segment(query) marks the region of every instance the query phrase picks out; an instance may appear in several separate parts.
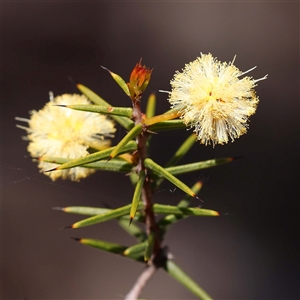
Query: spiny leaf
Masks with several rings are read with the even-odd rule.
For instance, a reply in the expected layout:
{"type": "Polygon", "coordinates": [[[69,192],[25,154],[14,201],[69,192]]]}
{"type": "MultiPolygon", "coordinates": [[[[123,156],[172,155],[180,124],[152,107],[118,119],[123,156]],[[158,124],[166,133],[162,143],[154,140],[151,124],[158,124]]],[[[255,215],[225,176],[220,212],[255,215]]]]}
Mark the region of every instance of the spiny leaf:
{"type": "Polygon", "coordinates": [[[128,96],[130,96],[130,92],[127,84],[122,78],[122,77],[115,73],[114,73],[105,67],[101,66],[103,69],[108,71],[112,77],[117,83],[125,93],[128,96]]]}
{"type": "Polygon", "coordinates": [[[155,115],[156,101],[156,97],[155,93],[151,93],[148,99],[147,103],[146,112],[146,116],[148,119],[153,117],[155,115]]]}
{"type": "Polygon", "coordinates": [[[105,241],[101,240],[94,239],[80,238],[71,238],[81,243],[82,244],[89,246],[109,252],[117,254],[121,254],[123,255],[124,250],[128,249],[126,248],[128,247],[124,246],[118,244],[105,241]]]}
{"type": "Polygon", "coordinates": [[[157,174],[161,176],[162,176],[168,180],[183,191],[193,197],[197,197],[193,191],[185,184],[167,171],[162,167],[149,158],[146,158],[144,162],[145,166],[152,170],[157,174]]]}
{"type": "Polygon", "coordinates": [[[121,116],[129,118],[133,117],[132,116],[133,109],[128,107],[119,107],[92,105],[57,105],[60,106],[65,107],[70,109],[84,111],[98,113],[104,114],[121,116]]]}
{"type": "MultiPolygon", "coordinates": [[[[141,124],[137,124],[134,128],[131,129],[123,139],[119,142],[117,146],[115,146],[113,150],[109,156],[109,159],[111,159],[115,157],[116,155],[121,153],[121,152],[127,144],[140,133],[141,133],[142,129],[142,125],[141,124]]],[[[122,152],[123,154],[124,152],[124,151],[122,152]]]]}
{"type": "Polygon", "coordinates": [[[140,255],[144,256],[145,250],[148,244],[148,241],[144,241],[144,242],[139,243],[127,248],[124,252],[124,255],[127,256],[140,256],[140,255]]]}
{"type": "Polygon", "coordinates": [[[103,214],[93,216],[89,218],[81,220],[82,221],[77,222],[72,225],[67,227],[68,228],[79,228],[96,224],[107,221],[113,219],[129,214],[131,206],[130,204],[116,209],[114,209],[112,210],[103,214]]]}
{"type": "Polygon", "coordinates": [[[130,212],[130,223],[131,223],[135,215],[141,198],[142,190],[145,178],[145,172],[142,170],[139,174],[139,178],[137,183],[135,189],[132,201],[130,212]]]}
{"type": "Polygon", "coordinates": [[[182,165],[171,167],[166,168],[166,171],[172,174],[173,175],[177,175],[195,171],[207,168],[215,167],[216,166],[230,162],[234,160],[234,158],[230,157],[226,157],[228,158],[220,158],[209,160],[193,163],[182,165]]]}
{"type": "Polygon", "coordinates": [[[176,165],[184,156],[191,148],[195,143],[196,139],[197,138],[195,134],[191,134],[178,149],[173,156],[168,162],[165,166],[166,167],[173,166],[171,165],[176,165]]]}
{"type": "Polygon", "coordinates": [[[167,114],[158,115],[153,117],[149,119],[145,119],[144,124],[148,126],[165,121],[177,118],[178,116],[178,112],[171,112],[167,114]]]}
{"type": "Polygon", "coordinates": [[[86,165],[83,165],[83,167],[86,167],[104,171],[124,172],[127,173],[131,172],[134,165],[127,162],[127,161],[115,159],[114,160],[108,161],[101,161],[86,165]]]}
{"type": "Polygon", "coordinates": [[[153,207],[153,211],[158,214],[171,214],[187,216],[187,215],[200,216],[219,216],[220,214],[216,211],[207,209],[197,208],[191,208],[174,206],[158,204],[154,204],[153,207]]]}
{"type": "MultiPolygon", "coordinates": [[[[189,207],[191,199],[194,199],[191,196],[187,195],[178,203],[178,205],[177,206],[182,208],[189,207]]],[[[201,189],[203,185],[201,181],[197,181],[191,188],[192,191],[196,194],[198,194],[201,189]]]]}
{"type": "MultiPolygon", "coordinates": [[[[134,166],[134,165],[127,162],[121,159],[116,158],[110,161],[101,161],[82,165],[81,167],[89,168],[106,171],[123,172],[127,173],[131,172],[131,171],[134,166]]],[[[53,157],[42,157],[38,159],[40,161],[57,164],[63,164],[72,161],[72,159],[53,157]]]]}
{"type": "MultiPolygon", "coordinates": [[[[191,134],[178,149],[173,156],[167,163],[165,166],[165,168],[170,167],[168,166],[176,165],[186,154],[195,143],[196,139],[196,135],[195,134],[191,134]]],[[[164,180],[164,177],[160,177],[162,178],[155,178],[153,181],[153,187],[154,191],[164,180]]]]}
{"type": "Polygon", "coordinates": [[[124,161],[129,162],[127,163],[133,164],[135,161],[133,154],[127,153],[125,153],[118,156],[118,157],[124,161]]]}
{"type": "Polygon", "coordinates": [[[194,281],[180,268],[172,261],[171,260],[167,260],[165,264],[164,268],[168,274],[179,282],[183,285],[194,294],[201,299],[206,300],[212,300],[212,297],[207,294],[198,284],[194,281]]]}
{"type": "Polygon", "coordinates": [[[138,180],[138,174],[134,173],[130,173],[130,175],[129,175],[131,183],[135,186],[138,180]]]}
{"type": "MultiPolygon", "coordinates": [[[[111,147],[111,148],[96,152],[88,155],[84,157],[72,160],[57,167],[48,171],[61,170],[71,168],[83,165],[90,163],[108,158],[111,154],[111,152],[117,147],[111,147]]],[[[118,154],[127,153],[125,152],[133,151],[137,149],[137,145],[135,141],[129,141],[118,153],[118,154]]]]}
{"type": "MultiPolygon", "coordinates": [[[[170,214],[159,220],[158,224],[160,227],[162,236],[166,233],[170,226],[178,221],[179,220],[187,217],[189,216],[176,214],[170,214]]],[[[177,207],[182,208],[188,208],[190,204],[191,199],[193,199],[191,196],[187,195],[178,203],[177,207]]],[[[202,182],[200,181],[198,181],[191,187],[192,191],[196,194],[198,194],[202,187],[202,182]]]]}
{"type": "MultiPolygon", "coordinates": [[[[80,206],[69,206],[67,207],[54,207],[51,209],[62,211],[68,213],[85,215],[90,216],[96,216],[107,213],[107,212],[111,212],[115,209],[105,208],[94,207],[80,206]]],[[[135,217],[134,219],[135,221],[144,223],[144,217],[141,213],[137,212],[135,217]]],[[[126,215],[118,218],[119,220],[123,219],[125,223],[126,221],[126,226],[129,227],[128,225],[129,221],[129,217],[130,216],[126,215]]],[[[141,205],[140,204],[139,209],[143,206],[141,205]]]]}
{"type": "Polygon", "coordinates": [[[63,212],[76,214],[87,215],[93,216],[98,215],[104,214],[112,211],[112,209],[104,208],[93,207],[81,206],[71,206],[67,207],[54,207],[51,209],[58,210],[63,211],[63,212]]]}
{"type": "Polygon", "coordinates": [[[150,259],[152,255],[155,242],[155,234],[152,232],[151,231],[148,237],[147,244],[144,257],[145,262],[148,262],[150,259]]]}
{"type": "Polygon", "coordinates": [[[81,84],[77,84],[76,87],[88,98],[94,103],[98,105],[105,106],[112,106],[107,102],[101,97],[97,94],[87,87],[81,84]]]}
{"type": "Polygon", "coordinates": [[[128,255],[124,255],[124,251],[128,248],[126,246],[120,245],[118,244],[105,241],[93,239],[79,238],[72,238],[71,236],[71,240],[72,239],[79,242],[84,245],[85,245],[104,251],[112,253],[121,255],[139,262],[143,262],[144,261],[143,256],[143,252],[142,254],[135,252],[137,253],[131,253],[128,255]]]}
{"type": "Polygon", "coordinates": [[[154,124],[148,127],[149,131],[158,132],[158,131],[171,130],[175,130],[180,129],[187,128],[186,126],[181,119],[175,119],[177,120],[172,120],[164,121],[154,124]]]}
{"type": "MultiPolygon", "coordinates": [[[[98,105],[105,106],[112,106],[108,103],[102,98],[94,92],[85,86],[81,84],[76,84],[77,88],[88,98],[93,102],[98,105]]],[[[117,116],[112,115],[112,118],[123,127],[127,130],[129,130],[134,127],[134,122],[131,120],[125,117],[117,116]]]]}

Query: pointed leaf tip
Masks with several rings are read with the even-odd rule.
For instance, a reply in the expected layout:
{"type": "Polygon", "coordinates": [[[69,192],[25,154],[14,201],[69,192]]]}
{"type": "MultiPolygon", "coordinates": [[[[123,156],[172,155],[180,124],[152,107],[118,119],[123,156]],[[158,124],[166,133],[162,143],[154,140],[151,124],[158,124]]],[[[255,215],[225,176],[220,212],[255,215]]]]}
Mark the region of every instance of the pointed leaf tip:
{"type": "Polygon", "coordinates": [[[152,232],[151,232],[148,237],[147,244],[144,255],[144,261],[147,262],[149,261],[153,253],[154,246],[155,242],[155,234],[152,232]]]}
{"type": "Polygon", "coordinates": [[[105,70],[109,72],[110,73],[112,72],[107,68],[101,65],[100,67],[105,70]]]}
{"type": "MultiPolygon", "coordinates": [[[[91,100],[94,104],[102,106],[110,106],[110,104],[108,103],[93,91],[81,84],[77,84],[76,86],[85,96],[91,100]]],[[[134,122],[133,121],[123,117],[119,116],[112,115],[112,118],[123,127],[127,130],[129,130],[134,126],[134,122]]]]}
{"type": "Polygon", "coordinates": [[[204,202],[204,200],[203,200],[196,195],[193,197],[195,198],[201,202],[204,202]]]}
{"type": "Polygon", "coordinates": [[[63,228],[62,228],[59,230],[71,229],[73,228],[72,225],[71,226],[67,226],[63,228]]]}
{"type": "Polygon", "coordinates": [[[150,169],[155,173],[167,179],[168,180],[187,194],[195,198],[196,196],[196,194],[185,184],[177,178],[174,176],[164,168],[159,165],[149,158],[146,158],[144,162],[145,166],[150,169]]]}
{"type": "Polygon", "coordinates": [[[114,148],[111,152],[110,155],[111,158],[113,158],[119,154],[122,150],[128,143],[142,132],[143,128],[142,124],[137,124],[132,128],[114,148]]]}
{"type": "Polygon", "coordinates": [[[134,217],[130,216],[129,225],[130,226],[132,224],[133,218],[134,217]]]}
{"type": "Polygon", "coordinates": [[[67,105],[53,104],[52,106],[65,107],[67,107],[67,105]]]}
{"type": "Polygon", "coordinates": [[[204,181],[202,180],[200,180],[196,182],[194,186],[195,186],[195,188],[200,190],[203,186],[204,185],[204,181]]]}
{"type": "Polygon", "coordinates": [[[103,66],[100,67],[107,71],[108,71],[112,77],[125,93],[128,96],[130,96],[130,92],[128,86],[121,76],[117,75],[119,74],[114,73],[107,68],[103,66]]]}
{"type": "Polygon", "coordinates": [[[81,238],[69,237],[70,239],[80,242],[81,240],[81,238]]]}
{"type": "Polygon", "coordinates": [[[137,182],[132,200],[130,211],[130,218],[132,219],[134,218],[139,205],[139,202],[141,198],[142,190],[146,175],[144,170],[141,170],[139,174],[139,178],[137,182]]]}
{"type": "Polygon", "coordinates": [[[239,159],[244,158],[244,156],[238,156],[234,157],[231,157],[231,161],[239,159]]]}
{"type": "Polygon", "coordinates": [[[44,171],[46,173],[54,171],[56,171],[58,167],[48,170],[44,171]]]}
{"type": "Polygon", "coordinates": [[[212,300],[212,297],[205,292],[195,281],[191,278],[180,268],[171,260],[167,260],[164,266],[165,271],[172,277],[184,286],[195,295],[200,299],[204,300],[212,300]]]}
{"type": "Polygon", "coordinates": [[[54,210],[64,211],[66,209],[63,207],[52,207],[53,211],[54,210]]]}
{"type": "MultiPolygon", "coordinates": [[[[91,217],[82,220],[75,223],[68,227],[74,229],[75,229],[87,226],[89,226],[103,222],[120,217],[121,217],[129,213],[131,205],[128,205],[114,209],[106,211],[96,215],[93,213],[91,217]]],[[[74,210],[78,212],[77,208],[74,210]]],[[[91,213],[87,214],[90,215],[90,214],[91,213]]]]}

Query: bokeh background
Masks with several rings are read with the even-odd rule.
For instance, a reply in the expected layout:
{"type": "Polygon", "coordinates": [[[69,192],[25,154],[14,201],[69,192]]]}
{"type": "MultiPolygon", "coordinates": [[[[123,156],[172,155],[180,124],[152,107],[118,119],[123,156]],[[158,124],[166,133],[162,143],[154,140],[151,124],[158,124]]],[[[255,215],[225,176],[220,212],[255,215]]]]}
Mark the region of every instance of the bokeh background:
{"type": "MultiPolygon", "coordinates": [[[[81,216],[69,215],[50,209],[54,206],[87,205],[106,205],[117,207],[130,203],[133,191],[126,177],[120,174],[99,172],[79,183],[60,181],[54,183],[38,171],[36,164],[29,158],[26,149],[28,143],[20,138],[26,133],[15,127],[15,116],[28,117],[28,111],[42,108],[48,100],[48,92],[53,91],[55,95],[77,92],[74,82],[80,82],[91,88],[114,106],[129,106],[130,102],[118,86],[100,66],[105,66],[125,78],[142,56],[145,65],[154,68],[152,80],[145,94],[156,91],[158,103],[157,111],[162,113],[169,108],[165,94],[159,93],[159,89],[170,90],[169,82],[175,72],[201,54],[210,52],[221,61],[231,61],[236,54],[236,66],[244,71],[257,65],[251,75],[257,79],[269,73],[268,79],[259,83],[257,90],[260,100],[258,111],[251,119],[249,132],[233,143],[215,148],[196,144],[182,162],[188,162],[226,156],[243,156],[231,164],[179,177],[189,185],[201,179],[205,183],[200,195],[204,202],[204,207],[220,211],[220,218],[189,218],[175,225],[168,234],[165,241],[179,265],[215,299],[299,299],[299,55],[299,2],[125,2],[88,2],[72,1],[6,2],[1,2],[2,47],[2,95],[1,99],[2,135],[2,226],[2,299],[123,299],[145,266],[129,260],[80,245],[69,239],[70,236],[96,238],[127,245],[135,241],[119,228],[114,221],[82,229],[60,231],[59,229],[79,220],[81,216]]],[[[196,299],[193,295],[167,275],[163,270],[159,270],[144,289],[142,296],[148,299],[196,299]]],[[[162,133],[152,138],[151,157],[163,165],[190,133],[182,130],[176,132],[162,133]]],[[[156,202],[175,204],[183,197],[183,193],[166,182],[154,198],[156,202]]],[[[122,138],[124,131],[118,130],[114,143],[122,138]]]]}

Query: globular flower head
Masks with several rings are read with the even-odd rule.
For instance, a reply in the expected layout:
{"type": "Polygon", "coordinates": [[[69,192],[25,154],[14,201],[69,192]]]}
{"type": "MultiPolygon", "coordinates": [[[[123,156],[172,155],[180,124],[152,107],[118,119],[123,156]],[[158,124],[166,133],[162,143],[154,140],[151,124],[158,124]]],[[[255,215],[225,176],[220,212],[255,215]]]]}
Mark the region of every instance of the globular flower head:
{"type": "MultiPolygon", "coordinates": [[[[55,105],[90,104],[90,102],[84,95],[70,94],[66,94],[56,97],[45,105],[44,108],[38,111],[31,111],[31,119],[27,119],[15,118],[18,120],[27,121],[29,127],[17,126],[26,130],[28,134],[27,138],[29,142],[28,150],[32,157],[38,158],[43,156],[75,159],[85,156],[90,153],[86,150],[90,147],[100,150],[110,147],[110,141],[107,137],[112,137],[115,130],[113,122],[105,116],[100,114],[73,110],[55,105]]],[[[63,179],[70,179],[74,181],[78,181],[83,178],[94,172],[94,170],[80,167],[75,168],[45,173],[54,181],[60,177],[63,179]]],[[[54,165],[43,161],[39,161],[39,167],[42,172],[46,171],[55,167],[54,165]]]]}
{"type": "Polygon", "coordinates": [[[138,96],[143,93],[143,92],[146,88],[151,78],[152,70],[154,70],[141,65],[141,59],[140,62],[136,64],[136,65],[132,71],[130,76],[130,80],[128,84],[131,96],[133,97],[136,95],[138,96]]]}
{"type": "Polygon", "coordinates": [[[266,76],[257,80],[247,76],[240,78],[244,74],[254,69],[243,72],[233,65],[234,60],[229,63],[219,61],[210,54],[205,55],[201,53],[201,57],[186,65],[182,72],[176,72],[171,82],[172,89],[169,95],[169,101],[173,109],[178,110],[185,124],[194,129],[198,140],[203,144],[222,144],[227,143],[230,139],[233,141],[247,131],[248,125],[248,117],[255,113],[257,105],[259,101],[254,90],[256,83],[260,80],[266,79],[266,76]]]}

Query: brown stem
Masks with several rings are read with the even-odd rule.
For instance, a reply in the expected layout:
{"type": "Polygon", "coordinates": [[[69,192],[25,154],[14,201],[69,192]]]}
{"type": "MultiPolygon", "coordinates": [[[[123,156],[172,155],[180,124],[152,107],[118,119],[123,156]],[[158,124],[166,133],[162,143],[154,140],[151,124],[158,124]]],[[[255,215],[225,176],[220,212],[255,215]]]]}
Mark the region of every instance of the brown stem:
{"type": "MultiPolygon", "coordinates": [[[[147,126],[144,126],[141,134],[137,138],[138,147],[139,161],[137,166],[137,170],[138,174],[141,170],[146,170],[146,177],[143,188],[142,193],[142,198],[144,206],[145,215],[146,231],[148,236],[151,232],[155,234],[155,240],[153,252],[153,260],[159,250],[161,241],[160,240],[159,229],[155,219],[155,216],[152,207],[153,207],[152,198],[151,180],[150,175],[144,165],[144,160],[148,157],[147,150],[147,141],[149,134],[147,131],[147,126]]],[[[141,124],[143,119],[143,114],[140,107],[140,97],[137,97],[137,99],[133,99],[133,117],[135,121],[135,124],[141,124]]]]}
{"type": "MultiPolygon", "coordinates": [[[[157,267],[160,265],[161,241],[159,229],[153,210],[152,196],[151,181],[150,175],[147,170],[144,164],[144,160],[148,157],[147,150],[147,141],[149,134],[147,131],[147,126],[144,126],[142,131],[137,138],[138,150],[138,154],[139,160],[136,169],[137,173],[143,170],[146,172],[146,178],[144,182],[142,193],[142,198],[144,206],[145,218],[146,230],[148,237],[150,233],[154,233],[155,239],[153,253],[148,263],[148,267],[141,275],[133,287],[130,293],[126,297],[125,299],[137,299],[137,298],[146,282],[152,275],[157,267]]],[[[142,124],[143,116],[140,106],[140,96],[136,99],[132,99],[133,105],[133,118],[136,124],[142,124]]]]}

